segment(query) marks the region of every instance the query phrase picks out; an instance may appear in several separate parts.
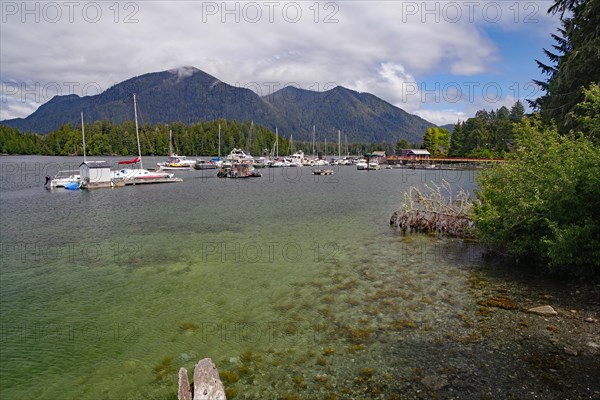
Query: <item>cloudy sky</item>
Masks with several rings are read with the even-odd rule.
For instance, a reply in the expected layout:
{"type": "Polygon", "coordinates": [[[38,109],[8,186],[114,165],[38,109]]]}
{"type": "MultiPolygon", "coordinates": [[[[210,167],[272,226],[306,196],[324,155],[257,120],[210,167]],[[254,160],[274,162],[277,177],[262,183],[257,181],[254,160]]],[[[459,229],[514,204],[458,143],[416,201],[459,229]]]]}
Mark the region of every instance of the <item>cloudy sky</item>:
{"type": "Polygon", "coordinates": [[[133,76],[192,65],[229,84],[250,88],[263,96],[288,85],[322,91],[340,85],[363,92],[370,92],[395,105],[437,124],[453,123],[471,116],[480,108],[493,109],[539,95],[531,80],[542,78],[533,58],[543,59],[542,48],[551,46],[550,34],[558,27],[557,18],[546,14],[550,1],[291,1],[110,1],[29,2],[1,1],[0,47],[1,119],[24,117],[57,94],[93,95],[133,76]]]}

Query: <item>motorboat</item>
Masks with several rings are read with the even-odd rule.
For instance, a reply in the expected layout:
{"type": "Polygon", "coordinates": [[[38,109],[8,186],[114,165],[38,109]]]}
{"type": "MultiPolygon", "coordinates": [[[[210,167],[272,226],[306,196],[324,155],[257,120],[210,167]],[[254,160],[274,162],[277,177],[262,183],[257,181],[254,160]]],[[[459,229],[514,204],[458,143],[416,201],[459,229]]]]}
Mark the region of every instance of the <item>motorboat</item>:
{"type": "Polygon", "coordinates": [[[249,163],[253,164],[254,163],[254,159],[250,154],[245,152],[244,150],[236,148],[234,148],[231,152],[226,158],[226,160],[232,163],[249,163]]]}
{"type": "Polygon", "coordinates": [[[259,157],[258,159],[254,161],[254,164],[253,164],[255,168],[267,168],[271,164],[270,160],[265,157],[259,157]]]}
{"type": "Polygon", "coordinates": [[[207,161],[201,159],[197,159],[193,169],[200,170],[216,169],[218,168],[218,164],[212,160],[207,161]]]}
{"type": "Polygon", "coordinates": [[[301,151],[292,154],[289,161],[289,166],[292,167],[301,167],[303,164],[305,157],[304,153],[301,151]]]}
{"type": "Polygon", "coordinates": [[[174,154],[168,157],[167,161],[157,164],[161,170],[190,170],[194,168],[197,162],[196,160],[190,160],[185,156],[181,156],[174,154]]]}
{"type": "Polygon", "coordinates": [[[313,176],[314,175],[331,175],[335,174],[335,171],[332,169],[316,169],[312,171],[313,176]]]}
{"type": "Polygon", "coordinates": [[[169,130],[169,156],[166,162],[161,163],[157,163],[158,167],[163,170],[190,170],[196,166],[196,160],[190,160],[185,156],[181,156],[174,153],[173,146],[173,137],[172,130],[169,130]]]}
{"type": "Polygon", "coordinates": [[[356,163],[357,170],[367,170],[368,168],[367,160],[363,158],[361,159],[359,159],[356,163]]]}
{"type": "Polygon", "coordinates": [[[377,160],[373,159],[372,159],[368,161],[365,159],[360,159],[356,165],[357,165],[357,170],[380,170],[381,168],[377,160]]]}
{"type": "Polygon", "coordinates": [[[45,185],[51,188],[65,187],[65,185],[75,182],[75,183],[79,183],[81,178],[78,170],[62,170],[57,173],[54,177],[46,176],[46,181],[45,185]]]}
{"type": "Polygon", "coordinates": [[[236,179],[243,178],[262,177],[262,173],[251,164],[245,163],[236,163],[229,167],[220,169],[217,174],[217,177],[222,178],[232,178],[236,179]]]}

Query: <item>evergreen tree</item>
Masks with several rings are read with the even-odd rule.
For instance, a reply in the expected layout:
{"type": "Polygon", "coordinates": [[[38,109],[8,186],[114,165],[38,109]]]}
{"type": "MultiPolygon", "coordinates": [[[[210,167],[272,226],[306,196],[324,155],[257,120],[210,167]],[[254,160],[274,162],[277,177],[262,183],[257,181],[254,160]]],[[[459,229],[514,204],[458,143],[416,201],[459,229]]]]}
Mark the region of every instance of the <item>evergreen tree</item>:
{"type": "Polygon", "coordinates": [[[560,35],[551,35],[557,43],[553,46],[556,53],[543,49],[551,64],[549,65],[536,60],[539,67],[548,77],[546,81],[536,81],[545,94],[530,104],[539,109],[545,121],[555,120],[559,132],[566,133],[572,129],[579,129],[570,114],[576,104],[580,103],[584,97],[583,88],[600,81],[600,28],[600,0],[558,0],[549,10],[550,14],[560,12],[562,27],[559,31],[560,35]]]}
{"type": "Polygon", "coordinates": [[[428,128],[425,133],[423,138],[422,147],[422,148],[427,150],[432,154],[430,155],[435,155],[435,135],[433,129],[434,128],[428,128]]]}
{"type": "Polygon", "coordinates": [[[430,152],[434,156],[441,156],[446,155],[448,150],[450,146],[450,135],[448,131],[443,128],[433,127],[427,129],[423,139],[423,143],[422,147],[430,152]]]}
{"type": "Polygon", "coordinates": [[[592,85],[588,88],[583,89],[584,96],[584,101],[577,105],[569,116],[574,120],[575,124],[584,135],[588,139],[597,145],[600,145],[600,86],[596,84],[597,85],[592,85]]]}
{"type": "Polygon", "coordinates": [[[520,101],[517,101],[513,106],[510,111],[510,120],[513,122],[518,122],[522,120],[525,115],[525,109],[523,105],[520,101]]]}
{"type": "Polygon", "coordinates": [[[464,156],[464,140],[463,123],[459,121],[454,127],[453,131],[451,135],[449,152],[449,156],[454,157],[464,156]]]}
{"type": "Polygon", "coordinates": [[[405,139],[401,139],[397,144],[396,148],[397,150],[397,154],[401,154],[402,150],[411,148],[411,144],[405,139]]]}

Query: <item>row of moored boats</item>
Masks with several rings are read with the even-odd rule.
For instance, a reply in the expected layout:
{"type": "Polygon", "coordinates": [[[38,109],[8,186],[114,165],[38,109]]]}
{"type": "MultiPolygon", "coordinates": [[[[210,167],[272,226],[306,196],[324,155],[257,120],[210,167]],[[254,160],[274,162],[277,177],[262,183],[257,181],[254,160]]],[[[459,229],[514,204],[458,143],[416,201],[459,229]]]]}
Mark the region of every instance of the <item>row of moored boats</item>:
{"type": "MultiPolygon", "coordinates": [[[[199,159],[193,160],[173,153],[172,131],[170,134],[170,156],[166,161],[158,164],[156,169],[144,169],[140,150],[136,158],[117,162],[115,169],[107,161],[87,161],[85,147],[85,132],[82,112],[81,117],[84,159],[78,170],[60,171],[54,177],[46,176],[45,187],[50,188],[63,187],[71,190],[121,186],[148,183],[159,183],[180,182],[181,178],[175,177],[173,171],[197,169],[201,170],[218,169],[217,177],[224,178],[253,178],[262,176],[260,168],[313,167],[312,174],[317,175],[333,175],[336,171],[326,167],[330,165],[356,165],[358,170],[373,170],[381,168],[375,160],[360,159],[349,157],[334,159],[329,162],[314,156],[314,126],[313,130],[313,158],[306,157],[302,150],[286,157],[260,157],[256,159],[242,149],[234,148],[224,160],[220,158],[220,124],[219,128],[219,156],[208,160],[199,159]]],[[[136,99],[133,95],[137,144],[140,149],[137,115],[136,99]]],[[[278,150],[278,133],[274,148],[278,150]]]]}
{"type": "MultiPolygon", "coordinates": [[[[224,178],[250,178],[263,176],[259,169],[269,168],[313,167],[312,174],[317,175],[332,175],[336,172],[327,166],[355,166],[359,170],[376,170],[381,169],[381,165],[373,159],[347,157],[336,159],[330,161],[306,157],[301,151],[287,157],[275,158],[260,157],[256,159],[244,150],[235,148],[226,158],[215,157],[208,160],[204,159],[192,159],[172,153],[166,161],[157,164],[157,168],[153,170],[145,169],[138,165],[141,161],[141,157],[117,162],[117,168],[110,171],[110,178],[112,183],[132,184],[160,182],[181,181],[174,176],[174,171],[205,170],[217,170],[217,177],[224,178]]],[[[78,189],[81,184],[81,174],[76,169],[75,170],[61,171],[54,177],[46,177],[46,186],[51,188],[62,187],[78,189]]]]}
{"type": "Polygon", "coordinates": [[[219,157],[215,157],[209,160],[201,159],[191,160],[185,156],[172,155],[164,162],[157,164],[160,169],[165,171],[182,170],[190,170],[195,169],[200,170],[211,169],[230,168],[236,164],[242,163],[251,165],[256,168],[303,167],[301,166],[316,167],[320,167],[334,165],[355,165],[359,170],[368,169],[382,169],[376,160],[371,159],[347,157],[336,159],[329,161],[322,159],[312,158],[306,157],[304,153],[300,151],[287,157],[278,157],[274,158],[260,157],[256,159],[248,153],[241,149],[236,148],[224,159],[219,157]]]}

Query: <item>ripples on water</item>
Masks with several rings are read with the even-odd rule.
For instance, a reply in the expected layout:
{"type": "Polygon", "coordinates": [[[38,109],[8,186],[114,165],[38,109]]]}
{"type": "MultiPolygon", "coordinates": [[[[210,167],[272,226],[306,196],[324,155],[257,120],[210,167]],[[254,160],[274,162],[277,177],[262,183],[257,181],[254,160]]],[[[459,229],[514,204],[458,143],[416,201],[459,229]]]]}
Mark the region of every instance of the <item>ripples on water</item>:
{"type": "MultiPolygon", "coordinates": [[[[333,177],[312,177],[308,168],[265,170],[265,177],[255,180],[221,180],[213,177],[214,172],[181,172],[184,183],[72,192],[42,189],[44,172],[58,164],[78,163],[70,158],[4,157],[2,161],[2,261],[1,298],[2,346],[1,361],[2,399],[176,399],[176,372],[182,365],[190,370],[199,359],[210,356],[218,366],[230,398],[266,399],[453,398],[560,398],[563,393],[537,375],[533,364],[516,353],[524,350],[503,340],[515,327],[503,331],[493,323],[496,313],[481,308],[477,302],[501,292],[517,299],[532,296],[527,287],[509,288],[501,279],[485,274],[478,246],[466,242],[421,235],[403,236],[387,226],[392,211],[400,206],[403,192],[411,186],[446,180],[469,191],[474,187],[474,172],[385,170],[360,172],[351,167],[341,168],[333,177]]],[[[585,390],[575,385],[576,393],[585,394],[585,390]]]]}

